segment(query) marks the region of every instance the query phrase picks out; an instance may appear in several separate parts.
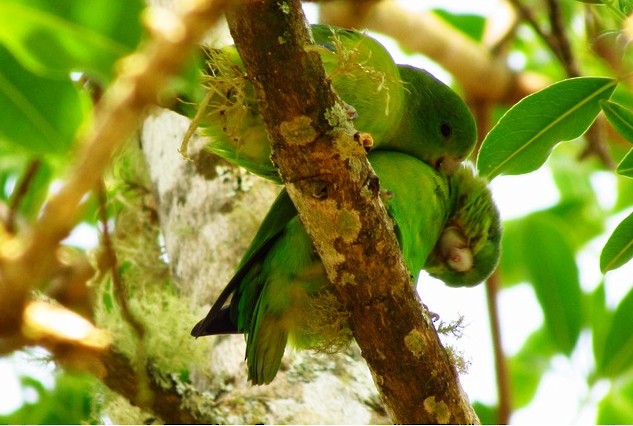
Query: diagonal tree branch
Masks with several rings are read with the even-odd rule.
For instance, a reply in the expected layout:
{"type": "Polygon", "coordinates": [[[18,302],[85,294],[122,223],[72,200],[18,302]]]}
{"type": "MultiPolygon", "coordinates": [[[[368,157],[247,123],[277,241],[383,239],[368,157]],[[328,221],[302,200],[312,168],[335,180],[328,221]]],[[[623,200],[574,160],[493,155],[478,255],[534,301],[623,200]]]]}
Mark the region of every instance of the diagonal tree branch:
{"type": "Polygon", "coordinates": [[[227,0],[189,1],[179,16],[175,15],[156,20],[162,27],[152,29],[152,38],[143,49],[127,59],[123,72],[113,83],[105,94],[97,110],[93,125],[80,146],[85,147],[76,162],[76,166],[60,190],[48,201],[40,218],[30,233],[14,244],[11,252],[0,253],[0,336],[12,335],[19,330],[23,311],[31,290],[48,279],[54,264],[54,255],[61,240],[67,236],[80,216],[82,198],[86,193],[94,188],[106,169],[113,153],[137,127],[148,106],[155,102],[157,94],[163,89],[169,78],[177,73],[193,48],[209,27],[220,15],[227,0]]]}
{"type": "Polygon", "coordinates": [[[354,141],[352,129],[336,95],[332,91],[317,54],[307,52],[304,48],[310,38],[299,1],[262,0],[254,2],[235,2],[227,12],[229,27],[246,68],[253,81],[272,143],[273,159],[325,265],[329,278],[335,285],[339,299],[350,312],[350,325],[394,423],[474,423],[478,420],[459,384],[457,373],[440,343],[432,323],[424,313],[403,261],[385,210],[379,198],[377,180],[369,166],[362,147],[354,141]]]}

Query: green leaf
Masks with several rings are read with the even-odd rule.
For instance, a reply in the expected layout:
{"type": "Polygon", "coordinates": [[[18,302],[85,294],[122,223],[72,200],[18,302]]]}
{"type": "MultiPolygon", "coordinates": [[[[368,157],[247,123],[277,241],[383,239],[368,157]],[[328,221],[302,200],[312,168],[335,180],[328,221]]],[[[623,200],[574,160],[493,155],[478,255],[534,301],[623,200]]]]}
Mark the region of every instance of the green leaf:
{"type": "Polygon", "coordinates": [[[40,77],[23,68],[5,49],[0,46],[0,112],[0,143],[5,142],[19,147],[24,151],[39,155],[44,154],[66,154],[73,141],[77,130],[84,118],[86,106],[73,82],[68,78],[64,80],[56,80],[40,77]]]}
{"type": "Polygon", "coordinates": [[[592,342],[593,352],[596,365],[602,365],[604,357],[606,337],[612,322],[612,312],[607,309],[606,302],[606,295],[604,283],[603,281],[594,291],[591,297],[591,320],[592,342]]]}
{"type": "Polygon", "coordinates": [[[511,378],[513,407],[517,409],[529,404],[534,397],[539,384],[544,374],[548,369],[550,365],[550,359],[557,352],[547,329],[541,327],[530,335],[526,340],[519,352],[509,359],[509,363],[511,378]]]}
{"type": "Polygon", "coordinates": [[[631,326],[633,323],[633,290],[631,290],[622,300],[614,312],[610,326],[606,336],[602,361],[599,365],[599,370],[602,375],[613,378],[617,377],[630,370],[633,366],[633,330],[631,326]]]}
{"type": "Polygon", "coordinates": [[[64,0],[3,0],[0,4],[0,44],[4,45],[28,68],[33,72],[42,74],[51,73],[61,76],[66,75],[71,71],[84,71],[104,81],[112,79],[114,62],[133,50],[140,40],[142,32],[139,16],[143,8],[143,2],[139,0],[98,0],[84,1],[64,0]]]}
{"type": "Polygon", "coordinates": [[[618,268],[628,262],[633,256],[633,212],[619,224],[609,238],[602,251],[600,257],[600,268],[603,273],[618,268]]]}
{"type": "Polygon", "coordinates": [[[524,260],[530,281],[534,288],[545,318],[545,323],[553,341],[561,352],[569,355],[573,349],[579,336],[582,323],[581,293],[578,270],[575,260],[575,254],[563,230],[563,223],[554,216],[545,212],[539,212],[525,218],[525,223],[523,243],[524,247],[524,260]]]}
{"type": "Polygon", "coordinates": [[[556,150],[550,159],[548,164],[552,172],[555,183],[560,195],[560,202],[546,210],[557,217],[565,224],[565,232],[574,250],[577,250],[591,239],[604,232],[604,223],[606,215],[600,207],[591,180],[594,169],[588,162],[579,163],[577,159],[577,149],[571,149],[572,145],[565,145],[556,150]]]}
{"type": "Polygon", "coordinates": [[[500,174],[522,174],[536,170],[544,163],[555,145],[562,141],[570,140],[581,136],[591,124],[600,110],[599,101],[610,97],[617,85],[617,80],[601,77],[580,77],[560,81],[523,99],[506,112],[484,139],[477,161],[477,166],[479,173],[491,179],[500,174]]]}
{"type": "Polygon", "coordinates": [[[617,180],[617,195],[615,204],[613,207],[612,212],[615,213],[619,212],[633,206],[633,186],[631,182],[630,178],[617,174],[615,176],[617,180]]]}
{"type": "Polygon", "coordinates": [[[596,424],[620,424],[624,425],[633,423],[633,380],[630,379],[623,383],[615,383],[611,388],[609,392],[598,404],[598,410],[596,424]]]}
{"type": "Polygon", "coordinates": [[[628,177],[633,177],[633,149],[631,149],[625,156],[621,161],[617,167],[616,172],[621,175],[628,177]]]}
{"type": "Polygon", "coordinates": [[[0,424],[83,424],[91,421],[92,403],[93,405],[91,393],[94,391],[95,379],[91,376],[79,374],[61,374],[56,376],[55,387],[51,390],[46,389],[39,381],[30,377],[22,377],[22,389],[29,389],[39,397],[36,403],[26,403],[16,411],[7,415],[0,415],[0,424]]]}
{"type": "Polygon", "coordinates": [[[486,20],[483,16],[472,14],[457,14],[449,12],[443,9],[434,9],[433,12],[435,14],[452,26],[458,29],[471,38],[476,41],[481,41],[485,30],[486,20]]]}
{"type": "Polygon", "coordinates": [[[601,100],[600,103],[601,108],[610,124],[615,128],[620,135],[633,144],[633,112],[625,107],[619,104],[609,100],[601,100]]]}
{"type": "Polygon", "coordinates": [[[489,405],[478,401],[473,402],[473,407],[482,425],[493,424],[498,424],[498,407],[489,405]]]}
{"type": "Polygon", "coordinates": [[[627,16],[633,11],[633,0],[621,0],[617,3],[619,3],[619,8],[622,13],[627,16]]]}
{"type": "Polygon", "coordinates": [[[526,281],[526,270],[523,258],[523,219],[515,219],[513,220],[504,221],[503,227],[500,262],[498,268],[500,276],[500,280],[504,287],[508,287],[526,281]]]}

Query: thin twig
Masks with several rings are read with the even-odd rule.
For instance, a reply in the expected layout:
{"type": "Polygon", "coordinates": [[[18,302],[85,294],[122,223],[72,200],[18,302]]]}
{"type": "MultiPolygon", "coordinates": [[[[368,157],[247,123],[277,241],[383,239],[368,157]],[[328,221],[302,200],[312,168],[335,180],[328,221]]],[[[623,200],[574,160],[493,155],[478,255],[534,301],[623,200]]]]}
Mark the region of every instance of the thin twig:
{"type": "Polygon", "coordinates": [[[16,220],[19,208],[23,200],[27,194],[38,171],[40,170],[42,163],[40,159],[33,159],[27,166],[26,170],[19,180],[11,196],[8,213],[5,224],[6,230],[11,233],[15,233],[17,231],[16,224],[16,220]]]}
{"type": "Polygon", "coordinates": [[[567,32],[564,25],[558,0],[547,0],[551,30],[551,36],[556,43],[557,49],[556,48],[557,55],[566,71],[568,77],[576,77],[581,75],[578,66],[577,62],[573,53],[570,41],[567,36],[567,32]]]}
{"type": "Polygon", "coordinates": [[[145,335],[145,326],[131,311],[128,304],[129,297],[127,289],[120,274],[117,256],[112,241],[109,229],[107,209],[107,199],[105,186],[102,180],[97,187],[96,192],[98,200],[98,208],[99,218],[102,227],[101,242],[105,263],[110,271],[114,291],[114,295],[121,310],[121,314],[126,322],[130,325],[139,341],[142,342],[145,335]]]}
{"type": "Polygon", "coordinates": [[[599,115],[594,123],[590,127],[585,134],[586,144],[585,148],[578,157],[578,159],[582,160],[591,156],[595,155],[608,170],[616,170],[616,164],[606,144],[606,132],[605,128],[606,124],[604,116],[599,115]]]}
{"type": "Polygon", "coordinates": [[[106,374],[102,380],[109,388],[125,397],[134,405],[159,417],[166,424],[210,424],[217,423],[217,419],[211,418],[209,414],[196,409],[183,403],[186,397],[192,397],[195,391],[188,388],[186,394],[182,388],[177,389],[175,384],[171,386],[165,386],[166,378],[159,382],[152,378],[150,373],[145,370],[145,375],[150,377],[147,388],[152,396],[150,400],[143,397],[143,388],[137,380],[137,369],[126,356],[111,349],[98,355],[99,359],[105,368],[106,374]]]}
{"type": "Polygon", "coordinates": [[[521,0],[508,0],[515,8],[519,13],[522,18],[547,45],[554,54],[555,56],[559,57],[558,43],[554,37],[550,33],[543,29],[530,9],[521,2],[521,0]]]}
{"type": "MultiPolygon", "coordinates": [[[[501,332],[501,326],[499,316],[499,307],[497,301],[497,297],[500,286],[499,271],[495,270],[485,283],[489,322],[491,331],[497,388],[498,410],[496,424],[508,424],[512,413],[511,396],[511,382],[508,371],[507,360],[504,353],[501,332]]],[[[475,117],[479,134],[478,137],[478,143],[473,153],[473,161],[475,162],[478,155],[481,143],[486,133],[490,130],[491,122],[491,110],[492,105],[488,102],[482,102],[478,103],[471,103],[470,105],[475,117]]]]}
{"type": "Polygon", "coordinates": [[[509,424],[510,416],[512,411],[511,400],[511,391],[510,380],[507,363],[503,348],[501,337],[501,330],[497,300],[497,296],[499,289],[499,274],[496,270],[491,277],[486,281],[485,285],[493,346],[496,376],[497,380],[498,412],[496,422],[498,424],[509,424]]]}

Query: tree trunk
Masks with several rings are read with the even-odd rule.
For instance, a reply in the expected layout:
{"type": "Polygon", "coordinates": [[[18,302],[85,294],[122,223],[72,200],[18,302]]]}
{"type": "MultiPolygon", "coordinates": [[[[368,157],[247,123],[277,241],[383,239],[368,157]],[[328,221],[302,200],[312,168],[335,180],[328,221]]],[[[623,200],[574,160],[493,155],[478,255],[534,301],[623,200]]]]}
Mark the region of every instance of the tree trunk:
{"type": "MultiPolygon", "coordinates": [[[[179,290],[188,298],[191,308],[201,318],[231,277],[236,266],[280,187],[248,174],[204,150],[204,139],[194,139],[189,153],[193,161],[186,161],[177,151],[189,122],[172,113],[160,111],[147,119],[142,130],[142,144],[158,204],[160,222],[171,272],[179,290]]],[[[213,423],[379,423],[388,422],[370,375],[357,347],[353,346],[343,353],[329,356],[287,351],[279,374],[271,385],[254,387],[247,383],[244,359],[245,342],[242,335],[199,338],[195,343],[202,345],[204,340],[211,340],[212,348],[206,356],[206,365],[197,365],[199,359],[193,359],[190,368],[193,386],[206,400],[196,399],[194,411],[213,406],[213,423]]],[[[183,333],[188,333],[193,324],[182,324],[183,333]]]]}

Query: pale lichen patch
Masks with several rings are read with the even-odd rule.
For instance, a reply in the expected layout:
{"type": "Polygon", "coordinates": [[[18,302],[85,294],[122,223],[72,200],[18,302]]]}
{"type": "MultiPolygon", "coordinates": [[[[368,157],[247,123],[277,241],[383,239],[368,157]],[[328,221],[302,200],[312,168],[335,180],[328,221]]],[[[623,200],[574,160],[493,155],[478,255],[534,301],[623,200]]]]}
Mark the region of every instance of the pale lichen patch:
{"type": "Polygon", "coordinates": [[[336,129],[341,129],[353,134],[353,126],[349,117],[350,116],[349,109],[345,108],[340,102],[336,102],[334,106],[325,110],[324,116],[330,126],[336,129]]]}
{"type": "Polygon", "coordinates": [[[284,121],[279,125],[279,130],[283,138],[291,144],[304,145],[314,141],[317,137],[317,133],[312,125],[312,121],[308,116],[302,115],[296,117],[289,121],[284,121]]]}
{"type": "Polygon", "coordinates": [[[412,354],[416,358],[421,358],[424,352],[424,338],[421,332],[416,329],[412,329],[410,333],[405,336],[404,341],[405,346],[412,354]]]}
{"type": "Polygon", "coordinates": [[[438,424],[448,424],[450,421],[451,413],[447,404],[443,401],[436,401],[435,396],[430,396],[425,399],[423,403],[424,408],[426,412],[434,416],[438,424]]]}
{"type": "Polygon", "coordinates": [[[358,181],[360,180],[362,175],[364,162],[358,157],[351,157],[348,162],[350,169],[351,174],[354,181],[358,181]]]}
{"type": "Polygon", "coordinates": [[[341,283],[344,285],[355,285],[357,284],[356,279],[356,277],[352,274],[348,272],[344,272],[341,278],[341,283]]]}
{"type": "MultiPolygon", "coordinates": [[[[323,241],[325,244],[321,247],[323,256],[326,256],[333,261],[335,265],[341,263],[345,260],[344,256],[335,249],[333,243],[339,236],[338,230],[334,227],[330,226],[314,226],[311,230],[316,240],[323,241]]],[[[337,205],[335,200],[307,200],[299,198],[294,200],[295,203],[301,203],[296,205],[298,210],[309,211],[315,210],[315,203],[319,203],[326,206],[326,211],[333,212],[337,211],[337,205]]],[[[286,188],[290,191],[297,190],[294,186],[294,184],[288,184],[286,188]]],[[[334,279],[334,277],[329,278],[334,279]]]]}
{"type": "Polygon", "coordinates": [[[286,15],[290,13],[290,6],[285,2],[279,2],[277,3],[281,11],[286,15]]]}
{"type": "Polygon", "coordinates": [[[357,238],[361,229],[361,222],[359,213],[356,210],[342,209],[337,216],[336,225],[337,223],[337,231],[346,243],[350,243],[356,241],[357,238]]]}

